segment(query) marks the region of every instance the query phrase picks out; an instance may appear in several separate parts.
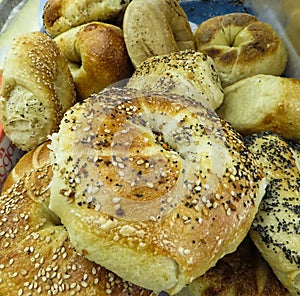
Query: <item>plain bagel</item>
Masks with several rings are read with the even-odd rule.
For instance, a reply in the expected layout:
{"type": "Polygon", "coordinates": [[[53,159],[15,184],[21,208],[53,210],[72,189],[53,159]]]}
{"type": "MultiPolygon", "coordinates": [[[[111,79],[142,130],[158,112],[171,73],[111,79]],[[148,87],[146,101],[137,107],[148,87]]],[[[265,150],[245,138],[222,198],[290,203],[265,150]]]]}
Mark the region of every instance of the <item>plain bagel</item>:
{"type": "Polygon", "coordinates": [[[265,190],[264,176],[238,134],[216,115],[199,103],[176,95],[115,88],[110,88],[88,98],[70,109],[62,120],[59,132],[52,136],[51,148],[54,164],[54,175],[51,190],[50,207],[61,219],[68,231],[72,244],[82,255],[116,273],[123,278],[145,288],[155,291],[164,290],[173,295],[197,277],[203,274],[223,256],[235,250],[247,234],[265,190]]]}
{"type": "Polygon", "coordinates": [[[124,36],[128,52],[134,66],[136,67],[148,58],[155,55],[164,54],[180,50],[190,49],[194,49],[194,37],[186,14],[179,4],[177,0],[132,0],[125,11],[123,23],[124,36]]]}
{"type": "Polygon", "coordinates": [[[300,141],[300,102],[299,98],[300,88],[300,80],[291,78],[260,74],[243,79],[229,86],[224,88],[224,100],[222,105],[217,111],[218,115],[228,122],[239,132],[244,135],[268,131],[272,131],[280,135],[285,138],[292,139],[300,141]]]}
{"type": "Polygon", "coordinates": [[[51,37],[55,37],[72,28],[87,23],[94,21],[99,21],[108,22],[113,20],[117,17],[124,11],[130,0],[125,0],[121,1],[119,0],[71,0],[49,0],[44,4],[43,17],[43,22],[45,30],[51,37]]]}
{"type": "Polygon", "coordinates": [[[196,47],[198,51],[205,53],[214,59],[217,70],[218,70],[224,87],[229,85],[241,79],[257,74],[262,74],[281,75],[285,69],[287,61],[287,51],[285,45],[276,32],[269,24],[259,21],[255,16],[244,13],[232,13],[210,18],[199,25],[195,33],[195,37],[196,47]]]}
{"type": "Polygon", "coordinates": [[[122,30],[117,26],[101,22],[92,22],[71,29],[55,38],[55,41],[68,62],[70,67],[79,100],[81,100],[93,93],[95,93],[114,83],[130,77],[133,71],[133,68],[127,52],[122,30]]]}
{"type": "Polygon", "coordinates": [[[100,296],[115,295],[126,296],[131,295],[136,296],[140,295],[153,296],[157,294],[143,289],[125,281],[106,269],[86,259],[77,253],[71,244],[66,230],[56,215],[48,208],[49,202],[49,196],[52,177],[52,167],[49,155],[48,142],[44,144],[26,154],[13,170],[13,176],[6,181],[6,191],[1,195],[0,200],[1,221],[0,228],[0,294],[5,296],[26,295],[46,295],[51,296],[58,295],[62,296],[79,295],[95,295],[100,296]]]}

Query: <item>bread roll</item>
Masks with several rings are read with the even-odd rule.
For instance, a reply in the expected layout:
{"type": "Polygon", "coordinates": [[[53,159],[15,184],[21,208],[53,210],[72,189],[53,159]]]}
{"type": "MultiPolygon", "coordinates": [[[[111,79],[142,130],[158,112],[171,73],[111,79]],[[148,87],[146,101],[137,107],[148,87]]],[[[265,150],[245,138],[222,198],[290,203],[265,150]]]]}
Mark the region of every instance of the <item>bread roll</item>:
{"type": "Polygon", "coordinates": [[[94,21],[101,21],[108,22],[112,21],[120,15],[125,9],[130,1],[131,0],[103,0],[99,1],[95,0],[49,0],[45,3],[42,17],[45,30],[51,37],[55,37],[68,30],[74,27],[80,26],[80,25],[94,21]]]}
{"type": "Polygon", "coordinates": [[[116,82],[130,77],[133,71],[132,65],[126,49],[122,30],[116,26],[99,22],[93,22],[71,29],[55,38],[55,41],[68,61],[75,84],[78,97],[81,100],[93,93],[95,93],[116,82]]]}
{"type": "Polygon", "coordinates": [[[212,110],[214,110],[222,104],[224,95],[219,76],[215,69],[213,60],[204,54],[190,50],[185,50],[168,54],[151,57],[138,66],[133,75],[128,82],[127,87],[143,90],[157,90],[169,93],[174,93],[180,95],[187,96],[195,100],[200,102],[212,110]]]}
{"type": "Polygon", "coordinates": [[[257,247],[282,283],[289,291],[293,296],[300,295],[300,228],[300,214],[299,210],[300,188],[299,178],[300,174],[300,166],[293,155],[296,153],[300,156],[300,145],[294,144],[294,148],[288,144],[280,137],[275,134],[269,133],[248,136],[247,144],[256,156],[263,166],[268,182],[267,192],[261,203],[257,214],[250,231],[251,237],[257,247]]]}
{"type": "Polygon", "coordinates": [[[20,179],[26,174],[28,174],[32,169],[39,168],[43,166],[47,163],[49,162],[49,151],[48,144],[49,146],[49,141],[47,141],[35,148],[28,152],[22,157],[20,159],[17,163],[17,165],[11,170],[4,183],[2,189],[2,193],[3,193],[7,190],[20,179]]]}
{"type": "Polygon", "coordinates": [[[46,141],[48,136],[57,129],[64,112],[74,104],[76,100],[76,96],[74,84],[68,65],[54,41],[42,32],[31,32],[15,38],[7,54],[4,66],[2,80],[2,95],[0,101],[0,119],[5,133],[18,148],[27,151],[46,141]]]}
{"type": "Polygon", "coordinates": [[[49,157],[49,151],[44,143],[38,150],[36,156],[34,151],[27,153],[16,167],[17,174],[12,174],[18,178],[11,177],[7,185],[8,189],[0,198],[1,223],[0,228],[0,294],[8,296],[21,295],[95,295],[99,296],[116,295],[126,296],[131,295],[156,295],[156,294],[126,282],[111,272],[84,258],[77,253],[70,243],[67,232],[56,215],[48,209],[49,199],[49,190],[52,178],[52,167],[49,157]],[[22,174],[24,164],[28,171],[22,174]]]}
{"type": "Polygon", "coordinates": [[[124,14],[123,27],[125,41],[129,55],[134,66],[136,67],[148,58],[156,55],[165,54],[176,51],[195,48],[193,34],[186,14],[179,4],[177,0],[132,0],[129,4],[124,14]]]}
{"type": "Polygon", "coordinates": [[[239,132],[244,135],[266,131],[272,131],[279,134],[284,137],[289,139],[300,140],[300,81],[292,78],[286,78],[269,75],[258,75],[241,80],[230,86],[224,88],[224,100],[222,105],[217,111],[218,115],[227,121],[239,132]]]}
{"type": "Polygon", "coordinates": [[[203,274],[223,256],[235,250],[247,234],[264,192],[264,177],[252,155],[245,147],[239,135],[227,124],[198,102],[176,95],[115,88],[111,88],[92,96],[71,108],[66,114],[57,134],[53,134],[51,148],[55,164],[53,182],[51,188],[50,207],[62,220],[69,233],[72,244],[82,255],[116,273],[123,278],[138,285],[154,291],[163,290],[173,295],[197,277],[203,274]]]}
{"type": "Polygon", "coordinates": [[[205,53],[213,58],[217,69],[220,75],[224,87],[232,84],[244,78],[258,74],[262,74],[281,75],[285,69],[287,61],[287,51],[285,45],[276,32],[271,26],[266,23],[258,21],[256,17],[252,15],[243,13],[232,13],[224,15],[213,17],[205,21],[199,25],[195,33],[195,37],[196,47],[198,51],[205,53]]]}
{"type": "Polygon", "coordinates": [[[283,287],[281,283],[274,274],[271,269],[262,257],[249,237],[247,236],[235,252],[227,255],[218,261],[215,267],[213,267],[201,277],[195,280],[188,286],[181,291],[176,296],[251,296],[290,296],[290,293],[283,287]]]}

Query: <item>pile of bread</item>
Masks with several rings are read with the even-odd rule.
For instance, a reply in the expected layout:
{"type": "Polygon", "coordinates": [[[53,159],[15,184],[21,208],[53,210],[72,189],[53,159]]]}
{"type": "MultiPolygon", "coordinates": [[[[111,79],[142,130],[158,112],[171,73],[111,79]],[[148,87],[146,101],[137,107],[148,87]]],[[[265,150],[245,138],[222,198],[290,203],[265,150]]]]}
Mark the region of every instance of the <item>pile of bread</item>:
{"type": "Polygon", "coordinates": [[[0,119],[6,134],[15,145],[26,152],[7,178],[0,197],[0,295],[168,295],[189,296],[214,295],[300,295],[300,81],[282,76],[288,59],[285,45],[272,27],[249,14],[235,13],[213,17],[205,21],[193,32],[186,14],[177,0],[114,0],[92,1],[48,0],[44,7],[43,18],[45,32],[32,32],[15,38],[6,57],[3,72],[0,105],[0,119]]]}

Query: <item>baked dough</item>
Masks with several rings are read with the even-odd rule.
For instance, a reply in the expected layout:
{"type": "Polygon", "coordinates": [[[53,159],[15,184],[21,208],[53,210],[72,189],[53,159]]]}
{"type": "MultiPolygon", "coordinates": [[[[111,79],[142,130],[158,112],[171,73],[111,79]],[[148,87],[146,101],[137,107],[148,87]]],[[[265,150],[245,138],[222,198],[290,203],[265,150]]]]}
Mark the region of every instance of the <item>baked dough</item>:
{"type": "Polygon", "coordinates": [[[196,47],[198,51],[205,53],[213,58],[215,62],[216,68],[218,70],[224,87],[228,86],[241,79],[258,74],[262,74],[281,75],[285,69],[287,61],[287,51],[284,43],[280,38],[277,33],[269,24],[259,21],[255,16],[244,13],[232,13],[210,18],[199,25],[195,33],[195,37],[196,47]]]}
{"type": "Polygon", "coordinates": [[[72,295],[95,295],[99,296],[116,295],[125,296],[132,295],[136,296],[140,295],[153,296],[157,294],[126,282],[111,272],[84,258],[77,253],[70,243],[67,232],[56,215],[48,209],[49,199],[49,190],[52,178],[52,166],[49,160],[49,150],[46,143],[38,147],[37,151],[33,150],[26,154],[15,168],[18,172],[14,175],[17,179],[11,178],[6,182],[7,191],[1,195],[0,200],[1,221],[0,228],[0,294],[5,296],[26,295],[59,295],[63,296],[72,295]],[[24,164],[27,170],[22,169],[24,164]]]}
{"type": "Polygon", "coordinates": [[[125,9],[130,1],[131,0],[74,0],[49,0],[45,3],[42,17],[45,30],[51,37],[55,37],[68,30],[74,27],[80,26],[80,25],[94,21],[113,22],[125,9]]]}
{"type": "Polygon", "coordinates": [[[186,14],[179,4],[177,0],[132,0],[129,4],[124,14],[123,27],[125,41],[129,55],[134,66],[136,67],[148,58],[156,55],[165,54],[176,51],[195,48],[194,41],[194,37],[186,14]]]}
{"type": "Polygon", "coordinates": [[[210,296],[208,295],[218,296],[290,296],[290,294],[283,286],[274,274],[271,269],[259,253],[248,235],[245,240],[241,243],[235,252],[227,255],[218,261],[215,267],[213,267],[201,277],[195,280],[189,285],[175,296],[210,296]]]}
{"type": "Polygon", "coordinates": [[[300,141],[300,101],[299,97],[300,89],[300,80],[269,75],[262,75],[262,74],[246,78],[237,82],[230,86],[224,88],[224,100],[222,105],[217,111],[218,115],[227,121],[239,132],[244,135],[266,131],[272,131],[288,139],[292,139],[300,141]]]}
{"type": "Polygon", "coordinates": [[[222,89],[220,78],[215,68],[213,60],[205,54],[191,50],[185,50],[164,55],[154,56],[149,58],[138,66],[133,75],[128,82],[127,87],[143,90],[157,90],[169,93],[173,93],[189,97],[200,102],[212,110],[214,110],[222,104],[224,98],[223,87],[222,89]]]}
{"type": "Polygon", "coordinates": [[[299,163],[293,155],[298,153],[298,161],[300,153],[300,145],[295,143],[291,146],[280,137],[275,134],[269,133],[264,133],[247,137],[247,144],[253,152],[262,165],[264,169],[268,183],[266,194],[259,207],[259,210],[251,228],[250,233],[252,239],[257,247],[282,283],[289,291],[291,295],[295,296],[300,294],[300,234],[299,230],[300,224],[299,202],[300,196],[300,185],[299,181],[300,169],[299,163]]]}
{"type": "Polygon", "coordinates": [[[265,189],[264,177],[252,154],[246,149],[240,136],[225,122],[201,104],[177,95],[116,88],[110,88],[90,97],[69,110],[62,121],[59,132],[53,135],[51,147],[54,164],[54,176],[51,188],[50,208],[59,216],[67,229],[72,243],[77,251],[127,280],[145,288],[156,291],[164,290],[173,295],[197,277],[203,274],[223,256],[235,250],[247,234],[265,189]]]}
{"type": "Polygon", "coordinates": [[[55,38],[55,40],[63,54],[68,61],[76,88],[78,99],[80,100],[84,99],[93,93],[96,93],[108,86],[112,84],[130,77],[133,71],[132,65],[126,49],[122,31],[118,26],[100,22],[92,22],[71,29],[55,38]]]}
{"type": "Polygon", "coordinates": [[[64,112],[72,106],[76,101],[75,87],[67,62],[61,53],[55,42],[45,34],[40,32],[30,32],[15,38],[6,56],[2,77],[2,95],[0,101],[0,119],[6,135],[19,149],[27,151],[36,147],[43,142],[46,141],[48,136],[57,129],[64,112]]]}

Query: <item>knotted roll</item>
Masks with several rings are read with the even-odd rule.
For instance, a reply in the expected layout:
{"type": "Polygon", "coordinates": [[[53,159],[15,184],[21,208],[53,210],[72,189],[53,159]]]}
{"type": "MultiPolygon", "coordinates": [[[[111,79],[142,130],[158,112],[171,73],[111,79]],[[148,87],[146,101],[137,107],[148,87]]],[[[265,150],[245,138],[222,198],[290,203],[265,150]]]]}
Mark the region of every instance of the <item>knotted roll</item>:
{"type": "Polygon", "coordinates": [[[99,91],[112,84],[130,77],[133,71],[133,68],[127,52],[122,30],[118,26],[100,22],[92,22],[71,29],[55,38],[55,40],[69,64],[76,88],[77,94],[80,100],[84,99],[88,96],[99,91]]]}
{"type": "Polygon", "coordinates": [[[49,150],[46,143],[26,154],[15,168],[12,177],[6,180],[6,191],[1,195],[0,200],[1,221],[0,228],[0,294],[8,296],[24,295],[93,295],[106,296],[110,294],[123,296],[134,295],[157,295],[125,281],[106,269],[84,258],[75,251],[69,240],[67,232],[57,216],[48,208],[52,174],[52,165],[49,158],[49,150]]]}
{"type": "Polygon", "coordinates": [[[51,190],[50,207],[61,219],[68,231],[72,243],[78,252],[137,285],[156,291],[165,290],[172,295],[182,289],[185,285],[204,273],[226,254],[234,251],[247,234],[265,189],[265,180],[260,168],[238,134],[215,114],[201,104],[177,95],[116,88],[110,88],[88,98],[68,111],[61,123],[59,133],[53,134],[51,147],[54,164],[54,175],[51,190]]]}
{"type": "Polygon", "coordinates": [[[300,191],[300,164],[299,160],[300,152],[300,145],[295,143],[291,145],[275,134],[269,133],[264,133],[247,137],[247,144],[254,153],[263,166],[268,182],[267,192],[261,203],[258,213],[253,223],[250,233],[252,239],[257,247],[271,267],[279,279],[292,295],[296,296],[300,294],[300,215],[299,207],[300,191]]]}
{"type": "Polygon", "coordinates": [[[112,22],[121,15],[131,0],[100,0],[102,1],[94,0],[49,0],[45,3],[42,17],[45,30],[51,37],[55,37],[68,30],[74,27],[76,27],[89,22],[96,21],[112,22]]]}
{"type": "Polygon", "coordinates": [[[61,53],[56,43],[45,34],[40,32],[30,32],[14,39],[8,52],[5,60],[2,79],[2,93],[0,101],[0,119],[5,133],[18,148],[27,151],[33,149],[43,142],[47,140],[48,135],[57,130],[60,121],[65,111],[75,103],[76,99],[75,87],[67,62],[61,53]]]}
{"type": "Polygon", "coordinates": [[[255,16],[244,13],[233,13],[210,18],[199,25],[195,33],[195,37],[196,47],[198,51],[205,53],[213,58],[217,69],[220,75],[224,87],[244,78],[258,74],[262,74],[281,75],[285,69],[287,61],[287,53],[286,46],[277,33],[269,24],[259,21],[255,16]]]}
{"type": "Polygon", "coordinates": [[[124,36],[127,49],[132,62],[135,68],[148,58],[157,55],[188,49],[195,49],[194,37],[187,16],[177,0],[132,0],[125,11],[123,23],[124,36]]]}

